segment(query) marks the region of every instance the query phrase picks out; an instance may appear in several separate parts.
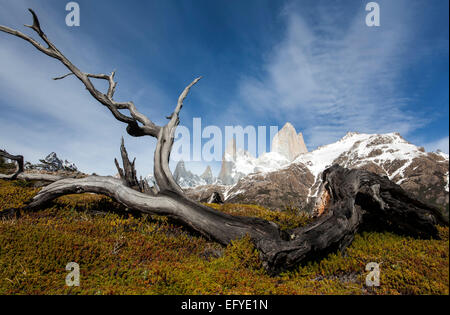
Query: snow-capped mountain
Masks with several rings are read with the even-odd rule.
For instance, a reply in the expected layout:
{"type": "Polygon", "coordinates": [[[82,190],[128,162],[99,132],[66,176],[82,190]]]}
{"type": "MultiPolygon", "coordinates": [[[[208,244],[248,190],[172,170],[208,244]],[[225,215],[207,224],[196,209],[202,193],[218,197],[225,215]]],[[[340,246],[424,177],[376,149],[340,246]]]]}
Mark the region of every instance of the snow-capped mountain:
{"type": "Polygon", "coordinates": [[[265,173],[274,171],[283,167],[292,162],[295,158],[308,152],[301,133],[297,134],[296,130],[290,123],[286,123],[284,127],[275,135],[272,144],[272,151],[261,154],[258,158],[253,157],[250,153],[242,149],[236,150],[236,142],[233,138],[227,145],[223,158],[222,167],[218,177],[219,181],[225,185],[231,185],[236,183],[242,178],[253,173],[265,173]]]}
{"type": "Polygon", "coordinates": [[[357,168],[363,165],[372,164],[376,165],[382,169],[390,179],[394,179],[398,175],[402,175],[402,171],[408,167],[415,158],[426,156],[423,148],[420,148],[408,142],[397,133],[393,133],[380,135],[361,134],[352,132],[348,134],[335,143],[323,146],[311,152],[298,157],[295,162],[305,164],[311,172],[316,177],[327,167],[337,163],[348,168],[357,168]],[[395,161],[401,161],[402,166],[393,168],[387,165],[395,161]]]}
{"type": "Polygon", "coordinates": [[[210,167],[200,177],[187,170],[183,161],[178,164],[174,174],[175,179],[191,198],[198,200],[208,200],[212,193],[217,192],[221,194],[225,202],[258,204],[274,209],[282,209],[292,207],[309,211],[314,205],[321,183],[321,173],[328,167],[336,163],[347,168],[364,169],[387,177],[421,200],[441,208],[448,213],[449,201],[449,156],[441,152],[427,152],[422,148],[408,142],[397,133],[379,134],[366,134],[351,132],[335,143],[322,146],[308,153],[302,136],[296,132],[294,127],[287,123],[274,138],[271,152],[264,153],[257,158],[244,150],[236,148],[236,143],[234,139],[227,144],[218,178],[213,177],[210,167]]]}
{"type": "MultiPolygon", "coordinates": [[[[228,185],[234,185],[241,179],[253,173],[266,173],[275,171],[288,165],[297,157],[308,152],[301,133],[297,134],[296,129],[289,123],[286,124],[274,137],[272,144],[272,151],[261,154],[258,158],[253,157],[248,151],[236,148],[236,141],[234,138],[227,143],[223,156],[221,169],[217,178],[213,176],[211,169],[208,165],[203,174],[199,176],[187,170],[184,161],[179,161],[173,175],[178,184],[183,188],[194,187],[213,184],[228,185]]],[[[150,174],[147,178],[153,178],[150,174]]],[[[151,186],[154,184],[149,182],[151,186]]]]}
{"type": "MultiPolygon", "coordinates": [[[[336,163],[348,168],[361,168],[388,177],[403,188],[422,200],[448,210],[449,198],[448,194],[449,170],[449,156],[441,152],[426,152],[423,148],[415,146],[404,139],[397,133],[381,134],[371,134],[349,133],[337,142],[323,146],[311,152],[301,154],[292,162],[280,159],[276,152],[270,152],[256,160],[248,157],[240,159],[236,153],[235,170],[245,174],[234,185],[216,186],[215,189],[223,194],[226,202],[255,203],[272,208],[282,209],[288,205],[307,210],[315,201],[321,181],[321,173],[328,167],[336,163]],[[267,167],[259,171],[255,166],[260,163],[263,159],[267,167]]],[[[191,191],[187,192],[194,198],[205,189],[198,187],[197,192],[191,191]]]]}
{"type": "Polygon", "coordinates": [[[72,163],[65,159],[65,160],[60,159],[55,152],[52,152],[43,159],[41,159],[39,164],[32,164],[28,162],[25,164],[25,168],[28,169],[41,170],[54,172],[59,171],[65,171],[76,172],[79,170],[74,163],[72,163]]]}
{"type": "Polygon", "coordinates": [[[216,182],[216,178],[213,175],[210,167],[208,165],[200,177],[199,176],[186,169],[185,162],[183,161],[179,161],[176,166],[175,170],[173,174],[175,181],[183,188],[194,187],[204,185],[214,184],[216,182]]]}
{"type": "Polygon", "coordinates": [[[286,123],[284,127],[275,135],[272,141],[272,145],[271,152],[275,152],[280,154],[286,158],[290,161],[294,160],[295,158],[304,153],[307,153],[308,151],[305,144],[302,133],[297,134],[296,130],[290,123],[286,123]]]}
{"type": "Polygon", "coordinates": [[[203,173],[200,177],[202,179],[207,183],[205,184],[213,184],[216,180],[216,179],[213,175],[210,166],[207,166],[207,167],[203,173]]]}

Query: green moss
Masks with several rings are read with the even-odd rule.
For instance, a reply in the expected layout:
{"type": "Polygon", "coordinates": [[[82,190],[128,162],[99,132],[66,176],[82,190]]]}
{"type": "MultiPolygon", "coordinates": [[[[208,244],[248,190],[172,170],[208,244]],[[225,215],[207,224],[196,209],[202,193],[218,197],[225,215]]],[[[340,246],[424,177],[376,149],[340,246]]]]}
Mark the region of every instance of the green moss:
{"type": "MultiPolygon", "coordinates": [[[[151,216],[136,217],[104,211],[125,212],[122,207],[106,197],[88,194],[61,197],[45,210],[33,213],[25,213],[18,219],[0,220],[0,294],[449,294],[449,251],[448,228],[440,228],[442,240],[419,240],[387,233],[364,233],[356,236],[354,241],[344,254],[334,253],[319,262],[310,263],[277,276],[269,276],[262,268],[258,253],[248,238],[236,241],[224,248],[203,238],[189,234],[186,230],[163,217],[151,216]],[[381,286],[373,289],[365,288],[366,264],[372,261],[381,263],[381,286]],[[78,262],[81,270],[80,287],[69,287],[65,286],[66,264],[73,261],[78,262]]],[[[214,207],[221,211],[238,215],[252,215],[275,221],[287,228],[303,225],[310,219],[303,217],[297,218],[294,212],[273,212],[257,206],[245,205],[223,205],[214,207]]],[[[0,181],[0,209],[19,207],[39,190],[16,185],[12,182],[0,181]]]]}
{"type": "Polygon", "coordinates": [[[270,221],[277,223],[282,230],[288,229],[292,229],[297,227],[306,225],[307,223],[311,222],[311,218],[304,212],[300,212],[296,209],[291,207],[287,207],[282,211],[275,211],[269,210],[257,205],[235,204],[206,204],[209,206],[219,211],[234,215],[257,217],[270,221]]]}

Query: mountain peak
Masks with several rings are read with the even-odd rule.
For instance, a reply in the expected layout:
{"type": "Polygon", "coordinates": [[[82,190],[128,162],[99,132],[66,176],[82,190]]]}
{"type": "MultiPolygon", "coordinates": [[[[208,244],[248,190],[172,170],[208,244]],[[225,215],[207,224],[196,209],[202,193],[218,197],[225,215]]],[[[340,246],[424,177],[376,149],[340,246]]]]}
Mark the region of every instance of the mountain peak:
{"type": "Polygon", "coordinates": [[[26,164],[26,168],[28,169],[32,169],[50,171],[54,172],[63,170],[64,171],[76,172],[78,170],[75,164],[70,162],[69,161],[60,159],[55,152],[51,152],[51,153],[47,155],[44,159],[40,159],[38,164],[32,164],[28,162],[26,164]]]}
{"type": "Polygon", "coordinates": [[[209,165],[208,165],[203,173],[200,177],[201,178],[207,183],[205,184],[212,184],[214,181],[214,177],[212,173],[212,171],[209,165]]]}
{"type": "Polygon", "coordinates": [[[284,129],[288,129],[295,130],[295,128],[290,122],[286,122],[284,126],[283,125],[282,130],[284,129]]]}
{"type": "Polygon", "coordinates": [[[227,161],[235,161],[236,159],[237,150],[236,147],[236,141],[234,137],[227,142],[224,154],[223,159],[227,161]]]}
{"type": "Polygon", "coordinates": [[[173,174],[175,180],[182,188],[193,187],[210,184],[213,184],[216,180],[213,175],[210,166],[207,166],[205,170],[201,176],[199,176],[186,169],[186,165],[184,161],[180,160],[177,164],[175,170],[173,174]]]}
{"type": "Polygon", "coordinates": [[[274,137],[272,141],[272,145],[271,152],[276,152],[286,157],[290,161],[292,161],[301,154],[308,152],[303,137],[302,133],[297,134],[295,127],[291,123],[287,122],[283,127],[274,137]]]}

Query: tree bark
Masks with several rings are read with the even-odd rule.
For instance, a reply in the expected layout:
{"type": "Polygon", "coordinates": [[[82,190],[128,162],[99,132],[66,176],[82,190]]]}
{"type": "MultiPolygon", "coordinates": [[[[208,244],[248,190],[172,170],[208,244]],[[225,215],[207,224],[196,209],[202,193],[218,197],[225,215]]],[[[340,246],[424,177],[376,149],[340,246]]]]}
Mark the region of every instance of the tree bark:
{"type": "MultiPolygon", "coordinates": [[[[422,203],[411,197],[397,185],[387,179],[365,171],[357,170],[348,170],[338,166],[334,166],[324,171],[322,193],[318,218],[312,224],[286,232],[281,230],[275,223],[256,218],[232,216],[222,213],[186,198],[169,169],[169,161],[176,127],[179,123],[179,113],[190,88],[199,81],[200,77],[187,86],[181,94],[174,112],[168,117],[169,121],[165,126],[157,126],[146,116],[139,112],[133,102],[116,102],[113,98],[116,86],[113,71],[110,75],[84,73],[65,57],[47,37],[42,30],[36,14],[30,9],[34,23],[30,26],[48,46],[47,48],[32,38],[16,30],[0,25],[0,31],[13,35],[27,41],[43,53],[61,62],[71,73],[57,78],[57,80],[73,75],[80,80],[92,96],[101,104],[108,108],[116,119],[127,124],[126,131],[133,137],[152,136],[158,140],[154,158],[154,174],[157,186],[160,190],[156,196],[150,196],[128,187],[135,179],[135,172],[124,170],[122,175],[130,180],[127,184],[111,177],[92,176],[80,179],[63,179],[55,182],[44,188],[31,200],[25,209],[38,209],[57,197],[68,194],[89,192],[103,194],[109,196],[125,206],[142,212],[168,216],[212,239],[222,244],[228,244],[233,240],[249,235],[261,253],[262,262],[266,269],[273,273],[293,267],[307,260],[321,257],[332,251],[345,249],[352,241],[356,232],[363,230],[387,229],[418,237],[438,237],[437,224],[449,224],[437,209],[422,203]],[[91,79],[108,80],[109,86],[107,93],[103,93],[96,89],[91,79]],[[129,116],[125,115],[121,110],[128,110],[129,116]]],[[[18,211],[5,211],[10,214],[18,211]]]]}
{"type": "Polygon", "coordinates": [[[68,194],[89,192],[107,195],[127,207],[146,213],[168,216],[209,238],[225,245],[236,239],[249,235],[260,252],[263,265],[269,272],[273,273],[292,268],[305,261],[321,258],[331,252],[345,249],[351,242],[358,231],[378,229],[386,229],[416,237],[431,238],[438,238],[437,224],[448,225],[448,221],[442,216],[439,210],[418,201],[410,196],[399,186],[386,179],[375,174],[360,170],[348,170],[336,165],[323,172],[323,194],[329,194],[324,212],[311,224],[286,232],[281,230],[275,223],[257,218],[242,217],[225,214],[188,199],[172,191],[167,191],[155,196],[146,195],[123,185],[121,181],[111,177],[92,176],[80,179],[64,179],[49,185],[40,191],[27,206],[28,209],[35,209],[60,196],[68,194]]]}
{"type": "Polygon", "coordinates": [[[17,162],[17,167],[15,173],[10,175],[0,174],[0,179],[7,180],[13,180],[18,179],[22,180],[35,181],[54,182],[66,178],[62,176],[49,174],[42,174],[24,173],[24,157],[21,155],[13,155],[4,150],[0,150],[0,156],[4,157],[8,159],[13,160],[17,162]]]}
{"type": "Polygon", "coordinates": [[[56,175],[48,174],[43,174],[25,173],[21,173],[14,177],[13,179],[12,175],[8,175],[0,174],[0,179],[7,180],[12,180],[16,179],[30,181],[40,181],[49,182],[49,183],[53,182],[66,178],[66,177],[56,175]]]}
{"type": "Polygon", "coordinates": [[[448,221],[438,209],[417,200],[411,196],[398,185],[386,178],[363,170],[349,170],[338,165],[334,165],[322,173],[322,197],[318,200],[325,200],[322,214],[313,222],[305,227],[296,228],[290,232],[291,241],[267,240],[259,240],[257,246],[261,251],[261,255],[266,267],[270,270],[277,271],[293,267],[304,261],[319,259],[331,252],[338,250],[342,251],[352,242],[355,234],[362,231],[386,230],[422,238],[439,238],[439,233],[436,225],[448,225],[448,221]]]}
{"type": "Polygon", "coordinates": [[[138,181],[135,166],[135,159],[133,159],[133,162],[130,162],[127,151],[125,147],[124,141],[123,137],[122,137],[120,150],[121,154],[123,169],[119,165],[117,159],[114,159],[115,164],[119,174],[119,176],[123,182],[126,186],[143,193],[149,194],[153,194],[156,192],[150,188],[147,181],[142,179],[142,176],[138,181]]]}
{"type": "Polygon", "coordinates": [[[15,173],[11,175],[8,175],[0,174],[0,179],[16,179],[18,175],[24,171],[24,159],[22,155],[12,155],[8,153],[8,152],[4,150],[0,150],[0,156],[14,161],[17,163],[17,167],[15,173]]]}

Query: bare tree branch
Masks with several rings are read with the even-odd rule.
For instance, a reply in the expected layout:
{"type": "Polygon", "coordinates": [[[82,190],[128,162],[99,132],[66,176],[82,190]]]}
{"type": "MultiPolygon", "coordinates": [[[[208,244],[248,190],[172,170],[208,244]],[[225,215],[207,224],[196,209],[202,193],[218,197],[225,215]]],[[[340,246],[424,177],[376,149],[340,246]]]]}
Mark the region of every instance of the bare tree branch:
{"type": "Polygon", "coordinates": [[[0,156],[4,157],[17,162],[17,167],[15,173],[10,175],[0,174],[0,179],[7,180],[13,180],[18,179],[22,180],[35,181],[54,182],[62,179],[67,177],[57,175],[45,174],[32,174],[24,173],[24,157],[21,155],[13,155],[9,153],[5,150],[0,150],[0,156]]]}
{"type": "Polygon", "coordinates": [[[123,170],[119,165],[117,159],[115,159],[115,163],[119,173],[120,178],[124,181],[125,185],[133,189],[143,192],[141,189],[141,185],[138,180],[136,175],[135,164],[135,159],[131,163],[128,157],[128,154],[125,147],[123,137],[122,137],[120,150],[121,152],[122,161],[123,165],[123,170]]]}
{"type": "Polygon", "coordinates": [[[37,16],[33,10],[29,9],[33,17],[33,25],[29,26],[32,29],[47,43],[48,47],[47,49],[30,37],[20,32],[1,25],[0,30],[28,41],[40,51],[60,61],[71,71],[67,74],[53,79],[60,80],[72,75],[74,75],[84,84],[86,88],[97,101],[108,108],[116,119],[127,124],[127,133],[134,137],[138,137],[148,135],[158,139],[157,149],[155,153],[154,162],[154,169],[155,179],[161,191],[168,190],[182,194],[183,192],[174,179],[169,167],[170,152],[174,141],[174,132],[179,123],[179,113],[183,105],[183,102],[192,86],[196,84],[200,79],[200,77],[196,79],[186,87],[179,97],[175,110],[169,117],[169,121],[164,127],[158,126],[151,121],[147,116],[138,111],[133,102],[116,102],[113,98],[117,84],[114,80],[115,70],[109,75],[84,73],[69,61],[53,44],[42,30],[37,16]],[[109,85],[108,90],[106,94],[102,93],[96,89],[90,79],[99,79],[108,81],[109,85]],[[125,115],[119,110],[129,110],[130,116],[125,115]]]}
{"type": "MultiPolygon", "coordinates": [[[[15,173],[11,175],[6,175],[5,174],[4,179],[16,179],[18,175],[22,173],[24,170],[24,159],[22,155],[13,155],[9,154],[6,150],[0,150],[0,156],[17,162],[17,167],[15,173]]],[[[4,175],[2,174],[0,174],[0,175],[4,175]]]]}
{"type": "Polygon", "coordinates": [[[417,237],[428,238],[440,238],[436,225],[448,225],[448,220],[435,208],[420,202],[410,196],[399,186],[387,179],[373,173],[361,170],[350,170],[334,165],[323,173],[323,186],[329,196],[325,212],[309,225],[288,231],[282,231],[275,223],[256,218],[234,216],[219,212],[174,193],[168,192],[154,196],[146,195],[125,186],[121,181],[111,177],[92,176],[80,179],[64,179],[45,187],[32,199],[26,208],[35,209],[58,197],[66,194],[92,192],[107,195],[129,208],[146,213],[168,216],[212,239],[222,244],[229,244],[232,240],[249,235],[259,250],[262,261],[267,270],[275,273],[293,267],[304,261],[320,258],[333,251],[345,249],[352,241],[357,231],[369,231],[381,228],[417,237]]]}
{"type": "MultiPolygon", "coordinates": [[[[80,179],[65,179],[54,182],[40,191],[25,208],[29,210],[36,209],[62,195],[87,192],[103,194],[109,196],[127,207],[147,213],[169,216],[190,227],[207,237],[223,244],[229,244],[232,240],[249,235],[259,250],[265,267],[273,272],[290,268],[306,260],[319,257],[337,249],[342,250],[351,243],[355,234],[359,230],[370,229],[374,225],[419,237],[440,237],[436,224],[448,225],[448,221],[438,210],[411,197],[399,186],[387,179],[363,170],[349,170],[336,165],[324,171],[322,177],[324,198],[319,198],[322,202],[320,216],[311,224],[288,231],[282,231],[275,223],[256,218],[240,217],[222,213],[186,198],[170,172],[169,165],[170,154],[174,140],[175,130],[179,123],[179,113],[190,88],[201,79],[196,79],[186,87],[179,97],[177,104],[166,125],[162,127],[156,125],[147,117],[138,111],[132,102],[119,103],[112,100],[117,83],[114,80],[115,71],[111,75],[83,73],[72,64],[47,38],[41,27],[36,14],[31,10],[33,17],[33,25],[29,26],[49,45],[47,49],[29,36],[0,25],[0,30],[26,40],[43,53],[61,61],[71,72],[55,79],[59,80],[73,74],[83,83],[93,97],[110,110],[116,119],[127,124],[127,132],[134,137],[148,135],[158,139],[154,159],[154,174],[159,193],[152,196],[138,192],[149,188],[137,181],[133,162],[129,161],[123,142],[121,149],[124,170],[120,168],[119,163],[115,160],[121,178],[129,178],[128,183],[137,183],[138,189],[131,189],[121,180],[110,177],[91,176],[80,179]],[[100,79],[109,81],[108,91],[105,95],[96,89],[90,79],[100,79]],[[123,115],[119,110],[129,110],[130,116],[123,115]]],[[[0,213],[14,215],[20,212],[15,208],[0,213]]]]}
{"type": "Polygon", "coordinates": [[[190,88],[198,82],[202,77],[198,77],[186,87],[179,97],[175,110],[168,118],[171,120],[161,129],[158,137],[158,141],[154,156],[154,176],[160,190],[163,191],[170,191],[175,192],[181,195],[184,194],[183,191],[176,182],[170,170],[169,165],[170,155],[174,140],[174,134],[179,122],[179,113],[183,105],[183,102],[189,92],[190,88]]]}
{"type": "Polygon", "coordinates": [[[110,75],[96,75],[82,72],[65,57],[47,37],[42,30],[37,16],[33,10],[29,9],[33,17],[33,25],[28,26],[37,33],[48,46],[47,48],[44,47],[34,39],[16,30],[4,26],[0,26],[0,31],[19,37],[29,42],[40,51],[51,57],[61,61],[70,71],[70,73],[54,79],[59,80],[73,74],[84,84],[86,88],[94,98],[109,109],[117,120],[128,124],[127,131],[131,136],[137,137],[147,135],[157,137],[161,128],[153,123],[150,119],[138,111],[132,102],[124,102],[120,103],[113,101],[113,97],[116,86],[114,79],[114,72],[110,75]],[[102,93],[95,88],[89,78],[104,79],[109,82],[109,88],[107,94],[102,93]],[[132,117],[123,114],[118,110],[128,109],[132,117]],[[138,123],[143,124],[140,127],[138,123]]]}

